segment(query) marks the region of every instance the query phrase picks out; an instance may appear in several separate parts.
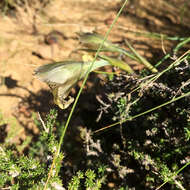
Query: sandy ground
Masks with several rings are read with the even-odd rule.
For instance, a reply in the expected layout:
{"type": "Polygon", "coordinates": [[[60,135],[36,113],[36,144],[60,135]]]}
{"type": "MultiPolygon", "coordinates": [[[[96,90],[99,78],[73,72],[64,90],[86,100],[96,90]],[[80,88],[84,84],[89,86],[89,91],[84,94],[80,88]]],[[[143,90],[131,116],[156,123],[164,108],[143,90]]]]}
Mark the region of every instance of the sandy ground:
{"type": "MultiPolygon", "coordinates": [[[[21,7],[17,7],[17,11],[9,15],[0,15],[0,75],[1,79],[0,94],[0,110],[7,125],[7,131],[10,131],[10,125],[14,134],[9,136],[11,141],[17,139],[22,134],[24,139],[23,133],[27,130],[24,126],[36,133],[38,132],[33,125],[33,116],[38,112],[47,112],[52,105],[52,97],[48,90],[47,85],[34,78],[33,73],[34,69],[40,65],[54,61],[59,61],[78,58],[78,55],[70,53],[80,46],[77,37],[77,32],[90,32],[95,31],[103,35],[105,34],[121,6],[121,1],[117,0],[108,0],[104,1],[100,0],[65,0],[63,1],[55,0],[43,9],[40,4],[28,5],[21,7]],[[53,31],[58,31],[62,33],[62,36],[58,43],[51,45],[45,42],[46,35],[53,31]],[[12,135],[15,138],[11,139],[12,135]]],[[[173,44],[165,40],[148,38],[139,35],[135,32],[155,32],[172,36],[187,36],[189,29],[188,16],[189,12],[183,11],[183,1],[168,1],[158,0],[156,4],[154,0],[145,0],[141,1],[131,0],[125,8],[117,23],[110,34],[109,39],[114,42],[120,42],[124,39],[128,39],[140,54],[147,58],[154,64],[167,52],[169,52],[173,44]]],[[[136,70],[143,68],[134,62],[128,62],[136,70]]]]}

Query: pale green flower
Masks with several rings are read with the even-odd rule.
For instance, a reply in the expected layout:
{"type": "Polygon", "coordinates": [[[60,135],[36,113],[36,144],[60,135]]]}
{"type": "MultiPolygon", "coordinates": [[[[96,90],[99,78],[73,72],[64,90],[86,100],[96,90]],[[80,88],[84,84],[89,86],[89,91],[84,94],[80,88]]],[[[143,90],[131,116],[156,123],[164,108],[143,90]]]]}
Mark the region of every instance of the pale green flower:
{"type": "MultiPolygon", "coordinates": [[[[80,80],[84,77],[88,70],[92,62],[80,62],[66,61],[64,62],[59,62],[45,65],[41,66],[35,70],[35,74],[38,79],[48,84],[51,89],[52,92],[54,97],[54,103],[60,107],[62,109],[66,109],[74,100],[75,99],[69,96],[69,100],[65,100],[69,94],[71,90],[77,83],[80,80]]],[[[95,61],[91,70],[92,71],[98,68],[109,64],[108,62],[104,60],[99,60],[101,61],[95,61]]]]}
{"type": "Polygon", "coordinates": [[[132,54],[124,49],[119,47],[119,46],[114,44],[108,40],[104,40],[104,37],[96,33],[79,33],[79,41],[85,46],[91,49],[88,50],[97,50],[102,43],[104,44],[103,45],[101,51],[105,51],[114,52],[123,53],[129,57],[136,60],[137,58],[132,54]]]}

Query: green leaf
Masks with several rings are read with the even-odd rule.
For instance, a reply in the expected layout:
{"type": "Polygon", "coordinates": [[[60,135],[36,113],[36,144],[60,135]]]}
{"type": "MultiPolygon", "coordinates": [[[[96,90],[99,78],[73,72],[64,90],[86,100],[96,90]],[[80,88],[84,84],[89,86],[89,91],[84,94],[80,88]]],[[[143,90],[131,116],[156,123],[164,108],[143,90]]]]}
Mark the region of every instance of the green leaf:
{"type": "Polygon", "coordinates": [[[118,59],[107,57],[109,56],[104,56],[103,55],[99,56],[99,57],[106,60],[112,65],[116,67],[118,67],[123,70],[131,74],[135,73],[134,72],[132,68],[126,63],[118,59]]]}

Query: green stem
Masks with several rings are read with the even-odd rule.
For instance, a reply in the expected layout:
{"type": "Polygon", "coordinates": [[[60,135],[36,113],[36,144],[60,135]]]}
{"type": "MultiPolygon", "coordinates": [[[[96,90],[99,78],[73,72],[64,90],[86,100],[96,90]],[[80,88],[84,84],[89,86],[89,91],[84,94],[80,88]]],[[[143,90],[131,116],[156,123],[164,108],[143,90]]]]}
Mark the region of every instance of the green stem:
{"type": "Polygon", "coordinates": [[[125,40],[126,43],[130,49],[139,60],[141,63],[145,65],[148,69],[154,73],[158,72],[158,70],[152,65],[143,57],[133,48],[127,40],[125,40]]]}
{"type": "Polygon", "coordinates": [[[146,114],[154,111],[169,104],[170,104],[183,98],[190,95],[190,92],[187,93],[181,96],[174,99],[172,99],[169,101],[162,104],[158,106],[153,108],[141,113],[134,116],[128,118],[122,121],[117,122],[110,125],[97,130],[92,133],[94,134],[104,130],[115,126],[123,123],[127,121],[132,120],[146,114]]]}

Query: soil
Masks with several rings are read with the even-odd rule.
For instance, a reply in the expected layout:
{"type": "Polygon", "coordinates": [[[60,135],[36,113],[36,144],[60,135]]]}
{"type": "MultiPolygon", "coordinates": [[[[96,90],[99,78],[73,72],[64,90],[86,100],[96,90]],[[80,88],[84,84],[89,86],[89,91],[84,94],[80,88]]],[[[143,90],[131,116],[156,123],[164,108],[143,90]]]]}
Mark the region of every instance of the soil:
{"type": "MultiPolygon", "coordinates": [[[[91,32],[95,31],[104,35],[115,18],[118,11],[122,4],[121,0],[109,0],[105,1],[97,0],[63,0],[65,1],[53,0],[45,7],[38,3],[30,5],[25,4],[21,7],[17,6],[15,11],[9,11],[5,14],[1,14],[0,19],[0,75],[1,79],[0,94],[0,109],[6,124],[5,130],[7,135],[7,141],[10,142],[18,143],[39,132],[34,123],[34,118],[38,118],[38,112],[43,116],[53,107],[52,96],[47,85],[36,79],[33,74],[34,70],[41,65],[55,61],[61,61],[71,59],[79,59],[80,55],[72,52],[81,46],[78,41],[77,33],[82,32],[91,32]],[[49,35],[56,31],[59,35],[58,39],[52,39],[48,40],[49,35]]],[[[170,52],[175,43],[159,38],[152,38],[140,34],[148,32],[183,37],[189,35],[189,21],[188,17],[190,13],[184,7],[185,0],[175,0],[171,1],[156,0],[156,4],[154,0],[130,0],[128,3],[109,36],[109,40],[124,46],[121,42],[125,39],[129,40],[133,46],[140,54],[148,59],[152,64],[156,64],[166,53],[170,52]]],[[[97,88],[94,88],[97,75],[92,74],[88,83],[86,91],[92,90],[89,97],[82,96],[79,103],[78,110],[82,109],[90,112],[95,112],[95,93],[97,88]]],[[[143,67],[135,62],[127,60],[136,72],[143,67]]],[[[77,124],[78,126],[83,125],[84,121],[78,116],[71,122],[77,124]]],[[[68,114],[68,110],[59,110],[65,118],[68,114]]],[[[75,89],[72,93],[75,94],[75,89]]]]}

